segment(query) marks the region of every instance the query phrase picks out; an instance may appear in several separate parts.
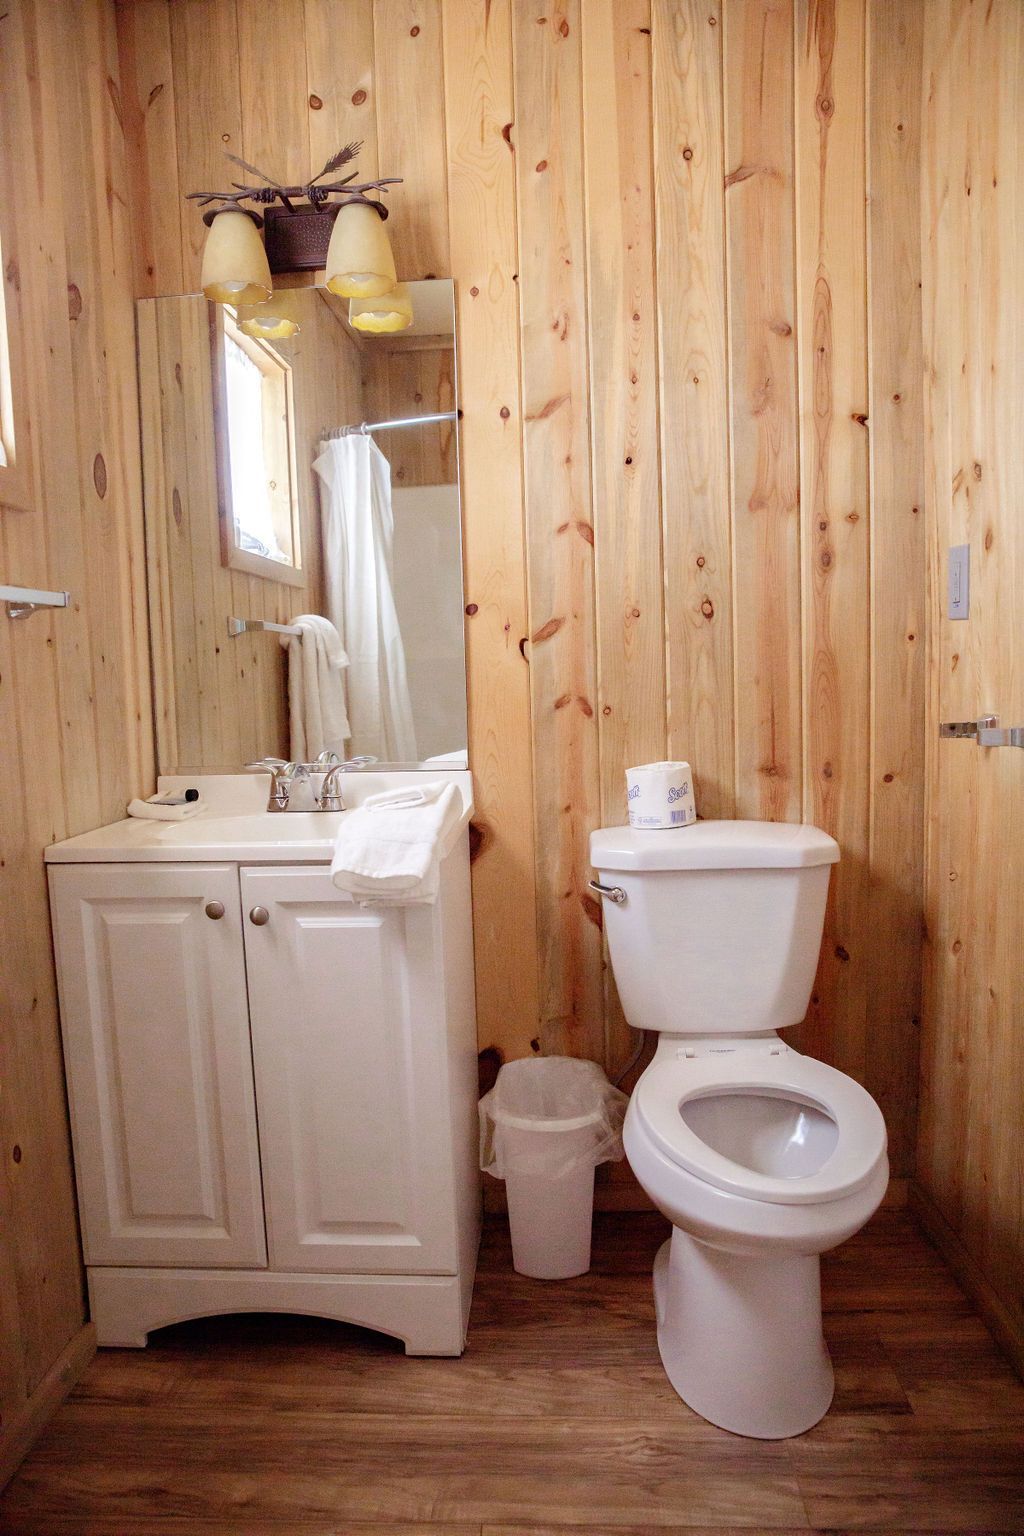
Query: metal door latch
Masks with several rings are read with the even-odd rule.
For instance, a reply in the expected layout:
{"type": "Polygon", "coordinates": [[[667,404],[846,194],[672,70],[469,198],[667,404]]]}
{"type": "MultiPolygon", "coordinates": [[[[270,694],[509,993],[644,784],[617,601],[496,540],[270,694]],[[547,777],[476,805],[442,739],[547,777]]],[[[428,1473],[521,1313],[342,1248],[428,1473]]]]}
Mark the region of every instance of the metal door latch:
{"type": "Polygon", "coordinates": [[[981,728],[978,733],[978,743],[984,747],[999,747],[1006,746],[1024,748],[1024,727],[1010,727],[1008,728],[981,728]]]}
{"type": "Polygon", "coordinates": [[[994,729],[998,724],[998,717],[993,714],[984,714],[976,719],[969,721],[941,722],[939,726],[939,737],[945,739],[972,739],[979,743],[982,731],[994,729]]]}

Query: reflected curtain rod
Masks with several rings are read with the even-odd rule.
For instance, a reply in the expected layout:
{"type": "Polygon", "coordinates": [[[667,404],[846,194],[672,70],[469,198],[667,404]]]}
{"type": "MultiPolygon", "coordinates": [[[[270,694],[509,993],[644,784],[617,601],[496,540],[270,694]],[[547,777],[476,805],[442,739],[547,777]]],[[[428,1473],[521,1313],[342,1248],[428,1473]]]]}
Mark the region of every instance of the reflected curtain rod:
{"type": "Polygon", "coordinates": [[[336,438],[356,433],[367,434],[378,431],[409,427],[445,421],[454,421],[458,419],[458,412],[450,411],[425,415],[416,417],[369,423],[354,424],[333,428],[324,428],[320,436],[324,439],[336,438]]]}

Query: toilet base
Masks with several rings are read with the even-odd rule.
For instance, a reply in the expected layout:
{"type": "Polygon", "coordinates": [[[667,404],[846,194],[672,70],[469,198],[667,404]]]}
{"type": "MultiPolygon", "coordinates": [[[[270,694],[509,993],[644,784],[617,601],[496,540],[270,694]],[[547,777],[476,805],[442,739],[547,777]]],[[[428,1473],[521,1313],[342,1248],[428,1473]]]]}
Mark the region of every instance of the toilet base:
{"type": "Polygon", "coordinates": [[[809,1429],[826,1414],[834,1393],[834,1375],[821,1327],[820,1262],[817,1255],[737,1254],[708,1246],[675,1227],[671,1239],[661,1246],[654,1263],[654,1285],[660,1356],[671,1384],[686,1404],[714,1425],[747,1437],[774,1439],[792,1437],[809,1429]]]}

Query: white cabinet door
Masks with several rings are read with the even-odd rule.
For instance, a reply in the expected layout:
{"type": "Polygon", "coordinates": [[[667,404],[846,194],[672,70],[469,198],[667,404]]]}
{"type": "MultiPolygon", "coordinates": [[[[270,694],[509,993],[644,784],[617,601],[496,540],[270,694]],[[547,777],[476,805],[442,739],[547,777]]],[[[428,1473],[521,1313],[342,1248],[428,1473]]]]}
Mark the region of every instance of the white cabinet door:
{"type": "Polygon", "coordinates": [[[85,1257],[90,1265],[262,1267],[266,1259],[237,872],[233,865],[134,865],[51,866],[50,876],[65,1052],[85,1257]]]}
{"type": "Polygon", "coordinates": [[[436,975],[435,908],[363,909],[334,888],[325,869],[243,868],[242,897],[270,1262],[275,1270],[454,1273],[457,1268],[442,988],[436,975]]]}

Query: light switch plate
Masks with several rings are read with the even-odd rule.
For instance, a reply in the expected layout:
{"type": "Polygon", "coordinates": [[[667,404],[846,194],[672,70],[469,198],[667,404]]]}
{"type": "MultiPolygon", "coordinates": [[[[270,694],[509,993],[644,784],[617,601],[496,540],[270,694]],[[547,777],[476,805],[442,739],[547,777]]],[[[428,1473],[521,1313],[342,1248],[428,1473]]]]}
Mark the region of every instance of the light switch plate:
{"type": "Polygon", "coordinates": [[[969,616],[969,603],[970,545],[952,546],[949,551],[948,576],[948,618],[954,620],[966,620],[969,616]]]}

